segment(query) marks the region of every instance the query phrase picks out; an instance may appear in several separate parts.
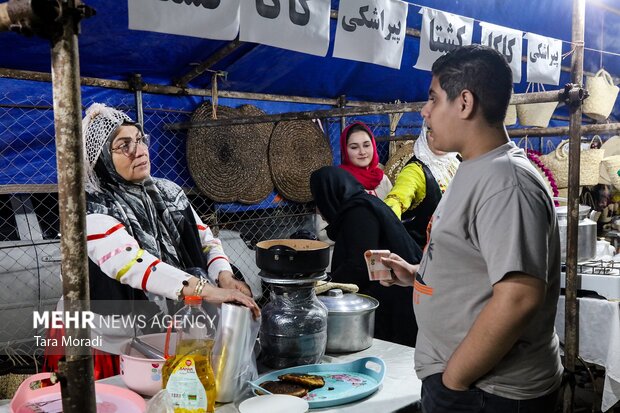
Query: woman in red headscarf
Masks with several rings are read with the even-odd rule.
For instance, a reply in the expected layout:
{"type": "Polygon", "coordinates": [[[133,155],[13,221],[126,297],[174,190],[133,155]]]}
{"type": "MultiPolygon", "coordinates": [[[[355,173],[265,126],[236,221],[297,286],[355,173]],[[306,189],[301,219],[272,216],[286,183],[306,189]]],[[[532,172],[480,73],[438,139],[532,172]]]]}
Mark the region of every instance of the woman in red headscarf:
{"type": "MultiPolygon", "coordinates": [[[[341,162],[340,168],[344,169],[356,178],[363,186],[366,192],[383,200],[392,189],[392,183],[379,166],[379,160],[375,138],[368,126],[362,122],[354,122],[345,128],[342,132],[340,138],[341,162]]],[[[328,224],[317,214],[316,227],[318,239],[325,242],[332,243],[326,233],[325,228],[328,224]]]]}
{"type": "Polygon", "coordinates": [[[369,194],[374,195],[382,199],[390,192],[392,185],[388,178],[378,166],[379,162],[375,139],[368,126],[361,122],[355,122],[344,129],[340,137],[341,161],[340,167],[353,175],[362,185],[369,194]]]}

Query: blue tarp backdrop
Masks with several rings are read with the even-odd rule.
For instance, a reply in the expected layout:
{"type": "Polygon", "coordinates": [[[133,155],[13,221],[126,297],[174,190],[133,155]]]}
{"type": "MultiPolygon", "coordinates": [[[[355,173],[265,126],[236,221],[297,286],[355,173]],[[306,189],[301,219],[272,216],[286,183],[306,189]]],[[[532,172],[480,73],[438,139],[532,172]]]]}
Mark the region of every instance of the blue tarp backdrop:
{"type": "MultiPolygon", "coordinates": [[[[419,38],[407,36],[400,70],[331,57],[337,21],[331,19],[330,47],[327,57],[318,57],[248,42],[210,69],[227,71],[228,77],[218,85],[220,90],[328,98],[346,95],[347,99],[380,102],[410,102],[426,100],[431,73],[412,68],[419,53],[419,38]]],[[[80,70],[82,76],[109,79],[127,80],[138,72],[147,83],[170,84],[229,42],[219,41],[133,30],[128,29],[127,0],[84,0],[86,4],[97,10],[96,16],[83,20],[79,38],[80,70]]],[[[45,106],[51,103],[51,83],[6,79],[0,80],[0,185],[27,183],[56,183],[55,161],[51,166],[49,161],[55,158],[52,110],[38,111],[39,120],[13,113],[18,105],[35,105],[38,100],[45,106]]],[[[530,0],[514,1],[492,0],[461,1],[447,0],[418,0],[415,4],[410,1],[407,27],[421,29],[420,6],[426,6],[487,22],[563,40],[563,54],[571,51],[572,0],[530,0]]],[[[587,2],[585,44],[587,48],[604,50],[612,53],[608,55],[586,49],[584,70],[594,72],[603,67],[614,76],[620,76],[620,46],[620,16],[609,9],[620,9],[620,0],[587,2]]],[[[10,32],[1,32],[0,37],[0,68],[50,72],[50,47],[47,41],[36,37],[29,38],[10,32]]],[[[144,109],[171,109],[184,114],[176,121],[189,119],[189,115],[205,98],[145,94],[144,109]]],[[[132,110],[132,92],[90,87],[82,87],[82,101],[85,106],[95,101],[102,101],[132,110]]],[[[171,144],[170,150],[182,158],[185,152],[184,143],[185,132],[173,133],[163,130],[164,122],[150,125],[150,132],[157,137],[154,145],[171,144]]],[[[324,109],[325,106],[220,99],[220,103],[236,106],[250,102],[269,113],[324,109]]],[[[192,79],[189,87],[210,88],[210,73],[192,79]]],[[[154,174],[169,176],[165,166],[154,157],[154,174]]],[[[525,79],[526,68],[523,62],[523,82],[514,85],[516,93],[524,92],[527,86],[525,79]]],[[[404,116],[401,124],[421,122],[418,113],[404,116]]],[[[473,42],[480,42],[480,26],[475,22],[473,42]]],[[[562,72],[560,86],[570,81],[569,73],[562,72]]],[[[338,10],[338,0],[332,0],[331,9],[338,10]]],[[[570,55],[562,61],[563,66],[570,66],[570,55]]],[[[620,109],[616,107],[611,119],[620,116],[620,109]]],[[[188,172],[184,169],[174,173],[186,176],[188,172]]],[[[551,125],[563,125],[567,123],[554,121],[551,125]]],[[[555,113],[566,114],[565,107],[555,113]]],[[[524,39],[524,54],[528,44],[524,39]]],[[[560,87],[550,86],[547,90],[560,87]]]]}

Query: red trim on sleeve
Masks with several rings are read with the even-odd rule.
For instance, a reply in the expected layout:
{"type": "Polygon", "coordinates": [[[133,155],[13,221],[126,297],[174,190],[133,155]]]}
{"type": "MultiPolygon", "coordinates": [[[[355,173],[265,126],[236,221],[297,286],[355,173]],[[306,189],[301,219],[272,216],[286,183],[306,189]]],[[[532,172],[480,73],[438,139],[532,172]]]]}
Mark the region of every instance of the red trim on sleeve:
{"type": "Polygon", "coordinates": [[[87,236],[87,241],[90,241],[104,238],[110,235],[116,231],[125,227],[122,223],[120,223],[108,229],[105,233],[92,234],[87,236]]]}
{"type": "Polygon", "coordinates": [[[151,263],[147,268],[145,272],[143,277],[141,286],[143,291],[147,291],[146,287],[147,283],[152,271],[152,268],[156,265],[161,262],[159,259],[157,259],[151,263]]]}
{"type": "Polygon", "coordinates": [[[203,225],[201,225],[197,224],[197,228],[202,231],[204,231],[208,229],[210,227],[203,225]]]}
{"type": "Polygon", "coordinates": [[[219,259],[223,259],[227,261],[229,261],[227,257],[223,256],[218,256],[214,258],[208,262],[207,267],[209,266],[215,261],[219,259]]]}

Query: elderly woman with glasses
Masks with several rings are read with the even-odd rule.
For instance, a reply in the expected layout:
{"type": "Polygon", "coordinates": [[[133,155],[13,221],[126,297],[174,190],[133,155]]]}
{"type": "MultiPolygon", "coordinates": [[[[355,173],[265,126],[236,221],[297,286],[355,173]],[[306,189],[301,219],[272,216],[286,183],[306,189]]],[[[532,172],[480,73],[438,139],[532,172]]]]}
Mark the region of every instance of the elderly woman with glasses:
{"type": "MultiPolygon", "coordinates": [[[[235,302],[250,308],[256,318],[260,313],[247,284],[234,278],[230,264],[220,242],[195,212],[181,188],[169,180],[152,177],[147,135],[143,133],[142,126],[122,112],[95,102],[86,112],[82,127],[85,145],[85,155],[87,203],[87,239],[91,308],[99,315],[125,314],[137,308],[151,308],[151,312],[170,314],[173,310],[173,302],[189,295],[201,295],[212,315],[217,313],[214,305],[226,302],[235,302]]],[[[96,379],[118,373],[113,369],[115,362],[107,359],[100,350],[96,350],[95,364],[96,379]]],[[[103,332],[103,345],[100,349],[117,354],[123,349],[119,347],[118,331],[103,332]]]]}

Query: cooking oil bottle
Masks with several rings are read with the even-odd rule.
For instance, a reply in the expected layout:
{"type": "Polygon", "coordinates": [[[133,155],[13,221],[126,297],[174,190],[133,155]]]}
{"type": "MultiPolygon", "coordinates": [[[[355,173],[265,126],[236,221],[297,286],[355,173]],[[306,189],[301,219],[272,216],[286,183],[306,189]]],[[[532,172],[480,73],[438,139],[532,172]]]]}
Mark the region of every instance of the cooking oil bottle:
{"type": "Polygon", "coordinates": [[[216,388],[215,379],[211,363],[211,353],[215,337],[215,328],[202,307],[202,298],[198,296],[185,296],[185,306],[174,315],[174,322],[177,334],[176,343],[176,355],[167,358],[162,370],[163,380],[163,386],[168,392],[173,400],[175,413],[211,413],[215,411],[216,388]]]}

